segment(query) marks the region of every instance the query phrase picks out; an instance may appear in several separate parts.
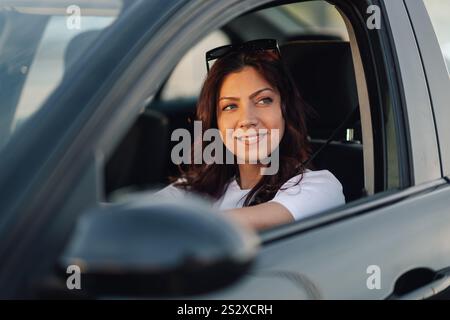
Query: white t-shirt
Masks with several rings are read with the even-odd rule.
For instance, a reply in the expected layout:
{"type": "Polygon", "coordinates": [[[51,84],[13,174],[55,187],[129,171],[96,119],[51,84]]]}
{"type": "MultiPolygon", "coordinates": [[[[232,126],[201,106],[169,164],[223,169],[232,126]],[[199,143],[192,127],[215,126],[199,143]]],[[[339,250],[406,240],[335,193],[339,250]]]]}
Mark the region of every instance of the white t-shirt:
{"type": "MultiPolygon", "coordinates": [[[[297,220],[301,219],[320,212],[346,203],[341,183],[335,177],[332,173],[327,170],[314,171],[308,170],[303,175],[301,182],[296,184],[302,175],[294,176],[285,183],[270,202],[276,202],[284,206],[293,216],[297,220]]],[[[213,207],[219,210],[224,210],[237,208],[241,208],[250,189],[241,189],[235,179],[228,186],[223,196],[213,204],[213,207]]],[[[153,194],[155,195],[170,199],[179,200],[186,196],[188,191],[174,186],[172,184],[153,194]]]]}

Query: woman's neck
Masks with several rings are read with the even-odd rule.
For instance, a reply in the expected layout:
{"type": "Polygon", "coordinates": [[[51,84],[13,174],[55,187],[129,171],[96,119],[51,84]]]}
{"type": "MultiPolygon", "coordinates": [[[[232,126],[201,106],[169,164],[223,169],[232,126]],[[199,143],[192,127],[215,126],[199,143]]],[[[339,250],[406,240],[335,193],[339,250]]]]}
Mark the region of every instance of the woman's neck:
{"type": "Polygon", "coordinates": [[[255,164],[239,164],[239,168],[240,184],[241,189],[250,189],[254,187],[259,181],[261,179],[261,175],[260,170],[262,166],[263,165],[255,164]]]}

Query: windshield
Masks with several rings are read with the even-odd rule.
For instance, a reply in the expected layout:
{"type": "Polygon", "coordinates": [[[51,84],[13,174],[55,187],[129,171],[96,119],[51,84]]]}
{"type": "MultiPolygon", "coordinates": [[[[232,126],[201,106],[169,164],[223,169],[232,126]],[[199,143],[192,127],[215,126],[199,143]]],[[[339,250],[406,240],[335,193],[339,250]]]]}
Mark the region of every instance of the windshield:
{"type": "Polygon", "coordinates": [[[37,0],[29,1],[0,1],[0,150],[5,146],[13,135],[20,130],[23,123],[30,120],[60,83],[68,67],[81,57],[83,53],[105,28],[112,24],[122,10],[122,0],[74,1],[41,1],[37,0]]]}

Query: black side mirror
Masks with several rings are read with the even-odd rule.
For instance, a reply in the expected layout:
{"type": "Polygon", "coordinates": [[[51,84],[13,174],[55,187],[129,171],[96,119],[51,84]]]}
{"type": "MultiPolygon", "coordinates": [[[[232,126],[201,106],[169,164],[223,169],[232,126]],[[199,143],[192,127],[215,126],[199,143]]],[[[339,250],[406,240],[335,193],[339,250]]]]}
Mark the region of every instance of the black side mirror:
{"type": "Polygon", "coordinates": [[[234,224],[225,218],[203,206],[184,204],[170,204],[166,202],[143,201],[114,205],[110,205],[92,210],[80,219],[72,238],[61,259],[60,266],[65,278],[68,265],[77,265],[80,269],[81,291],[89,297],[120,296],[176,297],[204,293],[219,289],[231,284],[248,271],[258,250],[259,242],[257,235],[234,224]]]}

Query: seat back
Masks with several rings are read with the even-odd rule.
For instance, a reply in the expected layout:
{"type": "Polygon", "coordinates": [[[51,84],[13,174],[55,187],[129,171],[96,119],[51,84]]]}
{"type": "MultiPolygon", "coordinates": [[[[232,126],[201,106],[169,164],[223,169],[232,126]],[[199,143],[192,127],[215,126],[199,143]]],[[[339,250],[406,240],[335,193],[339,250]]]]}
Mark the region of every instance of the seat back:
{"type": "MultiPolygon", "coordinates": [[[[350,46],[348,42],[336,40],[310,40],[288,42],[280,48],[283,60],[290,71],[294,81],[303,97],[313,111],[311,115],[307,117],[306,122],[313,152],[322,147],[333,133],[358,106],[357,90],[350,46]]],[[[361,143],[361,134],[359,118],[347,128],[353,130],[354,138],[346,141],[346,129],[334,137],[333,141],[320,152],[313,161],[313,167],[318,170],[326,169],[332,172],[342,183],[346,200],[350,201],[361,197],[364,193],[364,180],[363,147],[361,143]]]]}
{"type": "Polygon", "coordinates": [[[162,183],[164,179],[164,170],[166,166],[167,159],[166,158],[169,138],[168,121],[166,117],[160,113],[150,110],[148,110],[141,114],[133,126],[119,144],[112,156],[108,160],[105,167],[105,192],[107,196],[116,190],[127,187],[131,187],[138,190],[147,188],[162,183]]]}

